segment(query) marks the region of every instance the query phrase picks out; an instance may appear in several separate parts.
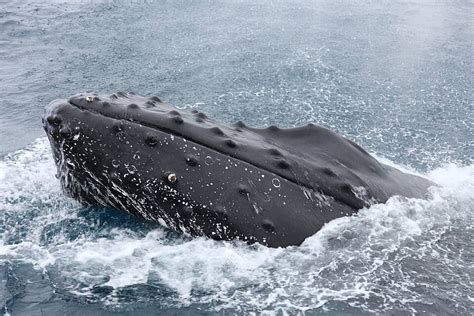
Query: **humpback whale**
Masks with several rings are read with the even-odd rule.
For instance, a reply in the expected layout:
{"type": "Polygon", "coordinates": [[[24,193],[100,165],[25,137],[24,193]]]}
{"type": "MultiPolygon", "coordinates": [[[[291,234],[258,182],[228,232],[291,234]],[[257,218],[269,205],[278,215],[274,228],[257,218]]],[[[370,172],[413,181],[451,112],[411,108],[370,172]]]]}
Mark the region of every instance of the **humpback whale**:
{"type": "Polygon", "coordinates": [[[239,240],[274,247],[298,245],[333,219],[354,214],[360,209],[376,203],[385,203],[390,196],[399,195],[407,197],[423,198],[432,182],[419,176],[408,174],[380,162],[355,143],[326,128],[312,124],[300,127],[285,129],[274,126],[260,129],[247,126],[243,123],[227,124],[208,118],[203,112],[180,110],[163,102],[157,97],[145,97],[130,93],[119,92],[111,95],[99,94],[78,94],[64,100],[56,100],[47,105],[43,119],[43,125],[49,139],[62,188],[66,194],[86,204],[95,204],[113,207],[193,236],[205,236],[218,240],[239,240]]]}

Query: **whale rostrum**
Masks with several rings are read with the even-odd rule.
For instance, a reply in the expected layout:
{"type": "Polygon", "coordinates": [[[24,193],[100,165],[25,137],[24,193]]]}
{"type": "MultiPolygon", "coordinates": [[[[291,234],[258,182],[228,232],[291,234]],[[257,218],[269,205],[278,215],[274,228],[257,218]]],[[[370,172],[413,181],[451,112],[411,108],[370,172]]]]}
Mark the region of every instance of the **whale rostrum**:
{"type": "Polygon", "coordinates": [[[376,203],[385,203],[390,196],[399,195],[411,198],[423,198],[432,182],[419,176],[408,174],[379,162],[358,145],[330,130],[313,124],[287,129],[271,126],[261,129],[247,126],[242,122],[227,124],[208,118],[203,112],[180,110],[163,102],[157,97],[144,97],[129,93],[119,92],[111,95],[93,94],[77,94],[66,100],[55,100],[46,108],[43,124],[50,141],[61,184],[66,194],[86,204],[97,204],[117,208],[194,236],[206,236],[218,240],[238,239],[251,243],[257,242],[272,247],[298,245],[333,219],[354,214],[360,209],[376,203]]]}

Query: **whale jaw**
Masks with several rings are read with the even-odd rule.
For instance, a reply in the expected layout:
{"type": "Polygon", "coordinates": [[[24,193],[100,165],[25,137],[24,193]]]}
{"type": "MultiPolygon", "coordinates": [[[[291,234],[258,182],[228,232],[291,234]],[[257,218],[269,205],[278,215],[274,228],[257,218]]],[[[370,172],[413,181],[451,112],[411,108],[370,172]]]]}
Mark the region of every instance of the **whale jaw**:
{"type": "Polygon", "coordinates": [[[298,245],[332,219],[353,214],[362,207],[384,201],[393,194],[420,195],[430,184],[427,180],[402,173],[379,163],[358,146],[331,131],[314,125],[284,131],[274,126],[266,129],[253,129],[240,122],[231,126],[211,120],[202,113],[181,111],[161,102],[159,98],[147,98],[125,93],[117,93],[109,96],[80,94],[67,99],[54,101],[48,107],[42,122],[51,144],[60,179],[66,193],[84,203],[110,206],[195,236],[206,236],[219,240],[237,239],[249,242],[256,242],[273,247],[298,245]],[[410,189],[399,184],[404,180],[410,180],[410,189]],[[308,136],[313,143],[308,145],[308,136]]]}

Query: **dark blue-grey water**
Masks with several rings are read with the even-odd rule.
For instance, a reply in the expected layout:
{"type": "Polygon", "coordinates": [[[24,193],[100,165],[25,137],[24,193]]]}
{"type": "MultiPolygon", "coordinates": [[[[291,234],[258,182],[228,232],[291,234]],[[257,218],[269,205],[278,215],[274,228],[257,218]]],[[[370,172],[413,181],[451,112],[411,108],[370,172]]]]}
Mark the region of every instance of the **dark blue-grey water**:
{"type": "Polygon", "coordinates": [[[474,36],[473,1],[340,1],[236,1],[72,1],[0,0],[0,309],[4,315],[100,315],[213,314],[402,315],[474,315],[474,167],[473,44],[474,36]],[[56,98],[91,89],[102,92],[129,91],[144,95],[155,95],[182,108],[199,108],[210,116],[228,122],[240,120],[255,126],[274,124],[287,127],[312,122],[332,128],[355,141],[374,154],[396,166],[418,172],[440,184],[427,200],[393,198],[387,203],[362,210],[357,216],[335,220],[299,247],[276,249],[203,239],[191,239],[111,209],[84,207],[62,195],[40,119],[44,106],[56,98]]]}

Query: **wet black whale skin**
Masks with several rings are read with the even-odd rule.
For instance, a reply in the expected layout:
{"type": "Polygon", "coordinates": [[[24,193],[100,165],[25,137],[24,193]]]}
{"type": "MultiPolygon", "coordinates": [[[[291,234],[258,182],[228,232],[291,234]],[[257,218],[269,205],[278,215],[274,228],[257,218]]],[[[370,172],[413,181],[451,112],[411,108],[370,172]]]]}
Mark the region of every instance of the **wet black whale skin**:
{"type": "Polygon", "coordinates": [[[215,121],[196,111],[183,111],[161,102],[159,98],[120,92],[112,95],[78,94],[66,100],[55,100],[47,108],[42,121],[50,141],[62,186],[66,193],[84,203],[112,206],[195,236],[206,236],[219,240],[239,239],[249,242],[256,242],[273,247],[298,245],[332,219],[356,213],[360,209],[373,203],[382,203],[394,195],[422,198],[433,183],[423,178],[402,172],[379,162],[353,142],[325,128],[313,124],[284,130],[274,126],[262,129],[248,127],[241,122],[231,125],[215,121]],[[169,174],[176,174],[177,182],[169,181],[169,174]]]}

